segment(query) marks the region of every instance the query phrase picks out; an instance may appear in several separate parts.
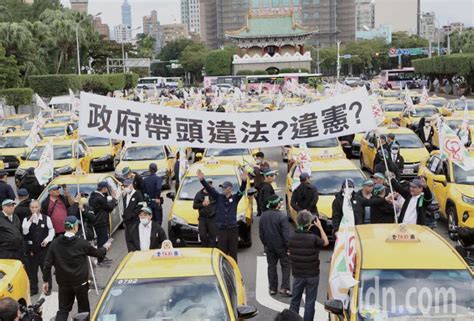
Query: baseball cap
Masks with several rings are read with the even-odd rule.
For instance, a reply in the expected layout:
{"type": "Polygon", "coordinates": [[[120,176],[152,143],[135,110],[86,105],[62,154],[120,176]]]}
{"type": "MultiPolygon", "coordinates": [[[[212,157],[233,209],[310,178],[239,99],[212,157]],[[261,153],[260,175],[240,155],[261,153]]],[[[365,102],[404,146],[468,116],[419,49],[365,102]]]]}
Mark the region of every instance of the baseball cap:
{"type": "Polygon", "coordinates": [[[126,175],[130,173],[131,171],[130,167],[126,166],[128,167],[124,167],[122,170],[122,175],[126,175]]]}
{"type": "Polygon", "coordinates": [[[309,179],[311,177],[309,173],[304,172],[304,174],[303,172],[300,176],[300,181],[303,181],[309,179]]]}
{"type": "Polygon", "coordinates": [[[6,176],[7,174],[7,172],[3,170],[0,170],[0,177],[6,176]]]}
{"type": "Polygon", "coordinates": [[[99,190],[105,188],[109,187],[108,186],[108,183],[106,181],[102,181],[100,182],[99,182],[97,186],[99,190]]]}
{"type": "Polygon", "coordinates": [[[342,188],[345,188],[346,186],[346,181],[348,186],[353,188],[354,186],[354,181],[352,179],[348,178],[349,179],[345,179],[342,183],[342,188]]]}
{"type": "Polygon", "coordinates": [[[374,186],[374,182],[370,179],[366,180],[362,183],[362,186],[374,186]]]}
{"type": "Polygon", "coordinates": [[[390,133],[386,136],[391,139],[395,139],[395,134],[394,133],[390,133]]]}
{"type": "Polygon", "coordinates": [[[385,140],[386,140],[386,135],[382,134],[381,136],[380,134],[380,139],[385,140]]]}
{"type": "Polygon", "coordinates": [[[413,179],[410,183],[410,187],[423,187],[423,184],[421,180],[419,179],[413,179]]]}
{"type": "Polygon", "coordinates": [[[29,192],[24,188],[20,188],[18,191],[18,196],[23,197],[28,196],[29,194],[29,192]]]}
{"type": "Polygon", "coordinates": [[[233,184],[231,182],[227,181],[223,182],[223,183],[219,185],[219,187],[224,188],[233,187],[233,184]]]}
{"type": "Polygon", "coordinates": [[[72,227],[80,222],[77,218],[76,216],[67,216],[64,220],[64,225],[66,228],[67,229],[72,229],[72,227]]]}
{"type": "Polygon", "coordinates": [[[48,192],[53,191],[51,190],[56,190],[60,189],[60,186],[56,184],[53,184],[48,187],[48,192]]]}
{"type": "Polygon", "coordinates": [[[9,199],[5,199],[2,203],[2,206],[7,206],[14,205],[17,203],[13,200],[9,199]]]}
{"type": "Polygon", "coordinates": [[[398,144],[394,144],[391,146],[391,150],[399,150],[400,148],[398,144]]]}
{"type": "Polygon", "coordinates": [[[280,203],[283,199],[278,196],[279,195],[273,194],[275,195],[270,196],[268,200],[267,201],[266,207],[269,208],[273,205],[280,203]]]}
{"type": "Polygon", "coordinates": [[[152,210],[148,207],[144,207],[140,209],[140,212],[143,212],[147,214],[152,215],[152,210]]]}
{"type": "Polygon", "coordinates": [[[385,186],[381,184],[376,184],[374,187],[373,193],[376,195],[383,191],[385,188],[385,186]]]}
{"type": "Polygon", "coordinates": [[[262,170],[263,177],[264,176],[268,176],[275,175],[276,173],[276,171],[272,170],[268,168],[269,169],[266,169],[262,170]]]}
{"type": "Polygon", "coordinates": [[[213,182],[212,178],[206,178],[205,181],[210,184],[214,183],[213,182]]]}
{"type": "Polygon", "coordinates": [[[385,176],[381,173],[374,173],[371,177],[373,178],[377,178],[385,180],[385,176]]]}

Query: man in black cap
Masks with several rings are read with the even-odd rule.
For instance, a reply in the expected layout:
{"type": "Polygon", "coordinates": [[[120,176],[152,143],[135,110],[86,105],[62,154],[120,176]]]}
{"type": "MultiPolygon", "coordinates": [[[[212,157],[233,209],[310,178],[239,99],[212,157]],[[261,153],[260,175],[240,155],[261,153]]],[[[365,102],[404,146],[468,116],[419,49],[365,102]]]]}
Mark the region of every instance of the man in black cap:
{"type": "Polygon", "coordinates": [[[24,260],[24,251],[23,236],[21,232],[21,223],[18,217],[14,214],[14,210],[16,203],[13,199],[7,199],[2,201],[2,213],[0,213],[0,259],[9,259],[24,260]]]}
{"type": "Polygon", "coordinates": [[[276,172],[271,170],[270,168],[263,169],[261,172],[265,180],[259,186],[257,198],[258,196],[258,211],[257,216],[259,216],[267,209],[266,207],[267,203],[271,196],[276,195],[272,184],[275,180],[276,172]]]}
{"type": "MultiPolygon", "coordinates": [[[[110,212],[114,209],[117,204],[116,196],[114,191],[112,191],[112,196],[108,195],[108,191],[109,187],[107,181],[102,181],[98,183],[97,190],[93,192],[90,196],[89,201],[89,205],[94,213],[95,217],[94,227],[96,232],[97,238],[97,247],[102,247],[106,243],[109,238],[110,226],[110,212]]],[[[108,259],[103,260],[102,257],[99,261],[98,265],[102,267],[107,267],[107,263],[112,261],[108,259]]]]}
{"type": "Polygon", "coordinates": [[[6,171],[2,170],[0,170],[0,205],[4,200],[9,199],[14,200],[15,198],[15,194],[12,188],[7,182],[7,180],[8,176],[6,171]]]}
{"type": "Polygon", "coordinates": [[[218,192],[205,181],[204,173],[199,169],[196,174],[206,191],[216,200],[216,223],[218,231],[218,248],[226,254],[232,257],[237,262],[238,239],[239,237],[237,217],[237,207],[240,200],[244,195],[247,185],[248,175],[247,171],[243,170],[241,177],[241,185],[238,192],[234,194],[233,191],[233,184],[227,181],[220,185],[222,193],[218,192]]]}
{"type": "MultiPolygon", "coordinates": [[[[201,241],[201,245],[204,247],[215,247],[216,245],[217,230],[215,217],[216,213],[216,202],[214,198],[209,194],[205,188],[203,188],[195,195],[193,203],[193,209],[197,209],[199,214],[198,223],[198,230],[201,241]]],[[[209,178],[205,180],[212,188],[213,181],[209,178]]]]}
{"type": "Polygon", "coordinates": [[[137,173],[132,171],[130,167],[124,167],[122,171],[123,179],[129,179],[133,180],[133,182],[135,190],[138,190],[143,192],[143,178],[137,173]]]}
{"type": "Polygon", "coordinates": [[[149,166],[150,175],[143,180],[144,195],[148,203],[148,207],[152,210],[153,214],[153,220],[157,223],[161,225],[163,217],[161,192],[163,181],[161,177],[156,174],[158,170],[156,163],[151,163],[149,166]]]}
{"type": "Polygon", "coordinates": [[[40,185],[38,181],[34,172],[34,167],[31,167],[26,170],[25,174],[22,178],[19,185],[20,189],[23,188],[27,190],[29,195],[32,199],[37,199],[40,195],[44,188],[44,186],[40,185]]]}
{"type": "Polygon", "coordinates": [[[152,213],[151,209],[147,207],[143,207],[139,212],[139,222],[134,224],[131,228],[129,240],[127,242],[127,246],[129,251],[140,251],[153,249],[157,249],[161,248],[163,241],[167,239],[166,233],[162,227],[154,221],[152,219],[152,213]]]}
{"type": "Polygon", "coordinates": [[[23,220],[31,215],[30,208],[29,209],[31,200],[30,198],[27,190],[23,188],[22,188],[18,190],[18,196],[19,202],[15,208],[15,212],[14,212],[18,217],[21,223],[23,220]]]}
{"type": "Polygon", "coordinates": [[[277,264],[279,260],[282,271],[282,280],[281,287],[279,292],[286,296],[291,296],[290,285],[290,264],[287,252],[288,251],[289,228],[287,215],[280,211],[281,203],[282,199],[278,195],[273,195],[267,202],[267,209],[262,213],[259,224],[259,235],[263,245],[267,260],[268,266],[268,271],[269,289],[270,295],[276,295],[278,288],[278,281],[277,264]]]}
{"type": "Polygon", "coordinates": [[[291,198],[291,205],[294,210],[298,212],[302,210],[308,210],[314,215],[318,216],[317,204],[319,197],[317,189],[311,182],[309,173],[303,172],[300,176],[300,183],[298,187],[294,191],[291,198]]]}
{"type": "Polygon", "coordinates": [[[58,294],[59,308],[56,315],[55,321],[67,321],[69,313],[73,306],[75,299],[77,299],[79,313],[86,312],[90,312],[90,308],[88,295],[89,287],[89,269],[87,256],[95,257],[99,259],[105,257],[107,251],[112,244],[106,242],[102,247],[96,248],[87,241],[76,236],[79,229],[79,220],[74,216],[68,216],[64,221],[65,229],[65,233],[53,240],[49,247],[45,261],[43,272],[43,284],[42,289],[45,294],[49,292],[49,281],[51,277],[51,270],[54,265],[56,279],[58,286],[58,294]]]}
{"type": "Polygon", "coordinates": [[[425,225],[426,223],[426,212],[428,207],[431,203],[433,197],[431,192],[427,186],[425,178],[415,178],[410,183],[409,189],[404,188],[395,178],[391,178],[391,182],[394,190],[402,196],[405,200],[402,206],[400,214],[398,219],[399,223],[425,225]]]}

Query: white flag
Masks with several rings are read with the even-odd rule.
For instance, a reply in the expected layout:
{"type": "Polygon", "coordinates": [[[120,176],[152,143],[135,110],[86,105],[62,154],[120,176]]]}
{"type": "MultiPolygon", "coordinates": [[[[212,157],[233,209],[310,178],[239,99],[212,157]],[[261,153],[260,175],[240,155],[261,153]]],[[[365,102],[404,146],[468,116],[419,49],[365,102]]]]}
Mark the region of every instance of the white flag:
{"type": "Polygon", "coordinates": [[[188,167],[188,162],[186,152],[186,148],[179,148],[179,180],[181,181],[189,166],[188,167]]]}
{"type": "Polygon", "coordinates": [[[71,111],[74,112],[79,111],[80,101],[80,100],[75,97],[74,93],[70,88],[69,91],[69,95],[70,99],[71,111]]]}
{"type": "Polygon", "coordinates": [[[0,104],[0,119],[3,119],[5,117],[4,112],[3,106],[4,105],[0,104]]]}
{"type": "Polygon", "coordinates": [[[38,144],[41,140],[39,133],[41,127],[39,121],[36,119],[33,124],[31,131],[29,135],[25,141],[26,146],[27,146],[31,149],[38,144]]]}
{"type": "Polygon", "coordinates": [[[36,103],[41,109],[46,110],[50,110],[52,109],[48,106],[46,104],[41,97],[37,94],[35,94],[35,97],[36,103]]]}
{"type": "Polygon", "coordinates": [[[43,151],[39,160],[37,168],[34,171],[36,177],[40,185],[46,184],[49,180],[53,178],[54,170],[54,152],[52,139],[49,139],[48,143],[44,147],[43,151]]]}
{"type": "Polygon", "coordinates": [[[427,90],[425,86],[423,86],[422,94],[421,96],[420,103],[422,104],[426,104],[428,99],[429,99],[429,95],[427,90]]]}

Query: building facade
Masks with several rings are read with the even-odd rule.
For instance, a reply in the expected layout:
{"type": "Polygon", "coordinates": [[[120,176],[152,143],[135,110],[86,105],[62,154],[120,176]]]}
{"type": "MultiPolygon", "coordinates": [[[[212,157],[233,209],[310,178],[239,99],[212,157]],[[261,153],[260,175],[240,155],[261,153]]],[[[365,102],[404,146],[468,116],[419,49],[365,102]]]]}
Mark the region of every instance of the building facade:
{"type": "Polygon", "coordinates": [[[156,10],[152,10],[150,15],[148,16],[144,16],[143,19],[143,33],[147,35],[149,35],[151,34],[158,29],[158,25],[159,25],[157,16],[157,12],[156,10]]]}
{"type": "Polygon", "coordinates": [[[183,38],[187,39],[189,36],[187,25],[183,24],[168,24],[164,25],[161,25],[160,27],[163,41],[162,44],[164,46],[170,42],[180,39],[184,39],[183,38]]]}
{"type": "Polygon", "coordinates": [[[382,25],[392,25],[392,32],[396,32],[401,31],[406,32],[409,34],[417,34],[417,15],[419,11],[419,5],[418,0],[376,0],[374,9],[375,23],[375,29],[382,25]]]}
{"type": "Polygon", "coordinates": [[[217,4],[216,0],[200,0],[200,36],[202,41],[206,43],[209,48],[218,48],[217,39],[217,19],[216,14],[217,8],[216,4],[217,4]]]}
{"type": "Polygon", "coordinates": [[[101,37],[105,39],[109,39],[110,37],[110,30],[108,25],[103,23],[100,17],[95,17],[94,20],[94,27],[101,37]]]}
{"type": "Polygon", "coordinates": [[[88,0],[70,0],[71,5],[71,9],[74,11],[85,13],[88,13],[88,0]]]}
{"type": "Polygon", "coordinates": [[[200,22],[201,18],[200,9],[200,0],[180,0],[181,18],[181,23],[188,25],[188,33],[200,34],[201,30],[201,26],[200,22]]]}
{"type": "Polygon", "coordinates": [[[373,0],[356,0],[355,4],[356,16],[356,31],[362,31],[362,30],[366,31],[375,28],[374,13],[374,4],[373,0]]]}
{"type": "Polygon", "coordinates": [[[132,36],[131,27],[127,25],[121,24],[119,25],[114,27],[114,40],[119,43],[130,43],[132,40],[132,36]]]}
{"type": "Polygon", "coordinates": [[[122,21],[122,25],[125,25],[131,27],[132,25],[132,16],[131,7],[127,0],[124,0],[124,1],[121,7],[122,21]]]}
{"type": "Polygon", "coordinates": [[[370,40],[378,38],[383,38],[387,44],[388,44],[392,42],[392,35],[391,26],[387,25],[383,25],[378,28],[369,30],[361,30],[356,32],[356,39],[359,40],[370,40]]]}
{"type": "Polygon", "coordinates": [[[426,12],[428,13],[424,13],[421,15],[420,26],[420,37],[424,38],[433,42],[437,39],[437,31],[435,21],[435,16],[434,12],[426,12]]]}

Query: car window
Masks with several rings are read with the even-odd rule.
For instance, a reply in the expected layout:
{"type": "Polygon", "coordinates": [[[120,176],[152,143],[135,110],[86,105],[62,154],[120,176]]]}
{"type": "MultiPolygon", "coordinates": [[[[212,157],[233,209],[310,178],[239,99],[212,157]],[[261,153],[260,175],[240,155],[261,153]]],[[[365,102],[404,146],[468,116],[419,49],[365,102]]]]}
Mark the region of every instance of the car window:
{"type": "Polygon", "coordinates": [[[440,162],[441,162],[440,158],[436,156],[434,156],[430,158],[430,159],[427,163],[427,167],[429,170],[431,172],[436,174],[437,171],[440,166],[440,162]]]}
{"type": "MultiPolygon", "coordinates": [[[[180,185],[178,197],[179,200],[193,200],[198,191],[203,188],[198,178],[194,176],[186,176],[180,185]]],[[[236,193],[240,186],[240,184],[237,179],[237,175],[217,175],[213,176],[208,174],[205,179],[212,179],[213,183],[212,186],[220,193],[220,189],[219,187],[223,182],[228,181],[233,184],[233,192],[236,193]]]]}
{"type": "Polygon", "coordinates": [[[237,291],[236,284],[235,275],[233,271],[232,266],[228,260],[222,256],[221,261],[221,270],[222,274],[230,299],[234,312],[235,313],[236,313],[237,307],[237,291]]]}

